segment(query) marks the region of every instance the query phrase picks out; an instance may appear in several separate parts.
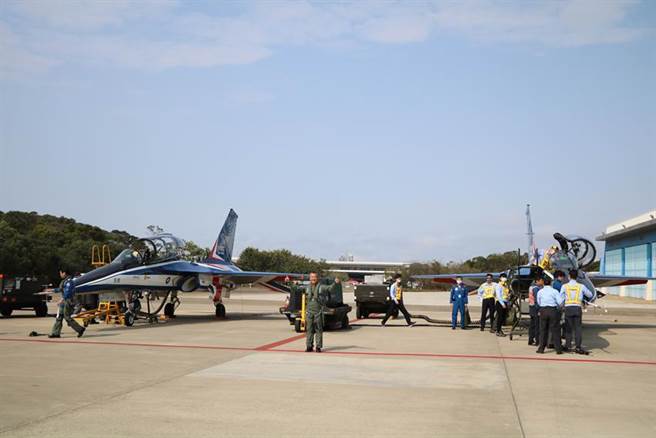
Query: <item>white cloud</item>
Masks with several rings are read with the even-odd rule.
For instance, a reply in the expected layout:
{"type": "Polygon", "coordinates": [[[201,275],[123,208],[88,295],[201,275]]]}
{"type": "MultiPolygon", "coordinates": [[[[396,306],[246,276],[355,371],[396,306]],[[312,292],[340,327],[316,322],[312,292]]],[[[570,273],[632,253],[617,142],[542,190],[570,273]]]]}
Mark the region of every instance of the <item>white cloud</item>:
{"type": "Polygon", "coordinates": [[[278,48],[293,45],[411,44],[447,33],[463,36],[487,43],[525,43],[554,47],[620,43],[634,40],[643,34],[641,30],[624,25],[628,10],[636,2],[576,0],[569,2],[504,2],[485,0],[458,2],[365,2],[317,3],[302,1],[284,3],[258,2],[247,5],[231,15],[217,15],[174,1],[138,0],[89,1],[85,2],[57,0],[38,1],[5,2],[0,18],[5,23],[0,34],[0,48],[4,60],[0,69],[35,71],[49,68],[58,63],[93,63],[155,70],[176,67],[204,67],[252,63],[272,55],[278,48]]]}
{"type": "Polygon", "coordinates": [[[98,30],[107,27],[123,25],[127,22],[140,19],[158,17],[173,10],[178,4],[178,0],[41,0],[15,0],[7,3],[18,15],[34,21],[36,23],[62,30],[87,31],[98,30]]]}

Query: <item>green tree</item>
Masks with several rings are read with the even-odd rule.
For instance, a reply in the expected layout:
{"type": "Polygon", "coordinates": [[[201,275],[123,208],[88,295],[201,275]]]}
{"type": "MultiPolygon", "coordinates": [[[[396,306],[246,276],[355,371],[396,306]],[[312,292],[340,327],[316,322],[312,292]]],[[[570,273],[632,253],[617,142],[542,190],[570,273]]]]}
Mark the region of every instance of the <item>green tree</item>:
{"type": "Polygon", "coordinates": [[[278,272],[301,273],[317,272],[321,275],[325,274],[327,270],[327,266],[324,260],[316,261],[306,257],[294,254],[285,249],[271,250],[269,251],[248,247],[240,254],[238,264],[242,269],[252,271],[269,271],[278,272]]]}

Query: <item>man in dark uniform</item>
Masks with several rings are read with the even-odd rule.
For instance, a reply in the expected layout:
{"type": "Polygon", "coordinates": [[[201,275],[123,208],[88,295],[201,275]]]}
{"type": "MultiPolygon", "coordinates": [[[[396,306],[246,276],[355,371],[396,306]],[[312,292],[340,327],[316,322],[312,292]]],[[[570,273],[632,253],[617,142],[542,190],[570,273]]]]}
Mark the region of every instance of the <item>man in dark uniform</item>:
{"type": "Polygon", "coordinates": [[[529,291],[529,297],[528,297],[530,321],[528,335],[529,336],[528,345],[535,345],[539,344],[539,307],[537,301],[537,295],[540,289],[543,287],[544,283],[542,278],[538,278],[533,285],[530,286],[529,291]]]}
{"type": "Polygon", "coordinates": [[[559,309],[563,303],[560,292],[551,287],[551,279],[545,276],[543,279],[544,286],[538,293],[537,298],[539,307],[540,335],[540,341],[537,353],[543,354],[547,345],[549,333],[551,332],[552,337],[557,354],[562,354],[562,346],[560,338],[560,333],[559,326],[560,322],[559,317],[559,309]]]}
{"type": "Polygon", "coordinates": [[[478,290],[478,295],[482,304],[480,322],[480,331],[485,331],[485,323],[489,311],[490,328],[490,332],[494,334],[494,323],[495,299],[497,284],[493,282],[493,274],[486,274],[486,282],[481,285],[478,290]]]}
{"type": "Polygon", "coordinates": [[[384,326],[390,317],[394,314],[396,309],[402,312],[406,320],[407,326],[412,327],[415,323],[411,320],[411,316],[404,305],[403,299],[402,278],[401,274],[396,274],[394,277],[394,283],[390,286],[389,291],[390,301],[388,309],[385,316],[381,322],[381,325],[384,326]]]}
{"type": "Polygon", "coordinates": [[[319,278],[318,274],[314,272],[310,274],[310,284],[305,288],[306,304],[306,352],[312,352],[316,337],[316,352],[321,353],[323,346],[323,310],[324,304],[322,295],[331,294],[335,288],[341,288],[340,279],[336,277],[334,282],[331,286],[321,285],[319,282],[319,278]]]}
{"type": "Polygon", "coordinates": [[[75,288],[73,280],[66,268],[61,268],[59,274],[62,280],[59,286],[55,291],[61,293],[62,297],[58,303],[58,310],[55,323],[54,323],[51,334],[47,337],[52,338],[60,338],[63,325],[63,320],[66,320],[68,326],[77,332],[77,337],[81,337],[86,329],[79,324],[71,317],[74,307],[74,288],[75,288]]]}

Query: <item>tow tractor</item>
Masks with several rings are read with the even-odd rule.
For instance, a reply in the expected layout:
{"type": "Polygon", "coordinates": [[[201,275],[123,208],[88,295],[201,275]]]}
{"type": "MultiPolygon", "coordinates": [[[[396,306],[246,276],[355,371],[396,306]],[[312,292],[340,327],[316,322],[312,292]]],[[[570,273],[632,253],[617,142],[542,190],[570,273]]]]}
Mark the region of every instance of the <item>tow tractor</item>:
{"type": "Polygon", "coordinates": [[[43,295],[35,295],[45,289],[37,279],[28,277],[10,277],[0,274],[0,314],[5,317],[10,317],[14,310],[23,309],[33,309],[37,317],[44,317],[48,315],[47,298],[43,295]]]}
{"type": "MultiPolygon", "coordinates": [[[[323,311],[324,321],[324,329],[331,330],[346,329],[350,328],[348,313],[352,310],[351,306],[343,303],[343,294],[340,287],[339,290],[330,295],[326,294],[322,294],[322,298],[324,303],[323,311]]],[[[301,333],[306,331],[306,322],[305,317],[306,303],[305,294],[301,288],[291,288],[289,295],[289,299],[285,306],[280,308],[279,312],[287,317],[289,322],[297,333],[301,333]]],[[[325,280],[322,284],[326,284],[325,280]]]]}
{"type": "MultiPolygon", "coordinates": [[[[390,302],[389,289],[390,286],[383,284],[363,284],[355,286],[354,292],[354,296],[356,303],[356,315],[358,319],[364,319],[368,318],[370,314],[386,314],[390,302]]],[[[412,319],[422,319],[428,323],[442,325],[451,325],[451,320],[439,320],[420,314],[411,314],[412,319]]],[[[468,308],[465,312],[466,324],[472,324],[468,308]]],[[[398,318],[399,312],[397,308],[392,315],[393,318],[398,318]]]]}

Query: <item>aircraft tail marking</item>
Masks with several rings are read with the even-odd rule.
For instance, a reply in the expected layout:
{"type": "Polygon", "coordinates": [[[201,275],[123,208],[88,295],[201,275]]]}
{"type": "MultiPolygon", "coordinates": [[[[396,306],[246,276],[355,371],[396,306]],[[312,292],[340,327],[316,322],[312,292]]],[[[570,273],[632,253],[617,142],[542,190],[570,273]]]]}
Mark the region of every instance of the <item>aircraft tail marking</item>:
{"type": "Polygon", "coordinates": [[[236,228],[238,216],[234,210],[230,209],[229,213],[216,241],[210,252],[208,261],[217,261],[231,263],[236,231],[236,228]]]}

